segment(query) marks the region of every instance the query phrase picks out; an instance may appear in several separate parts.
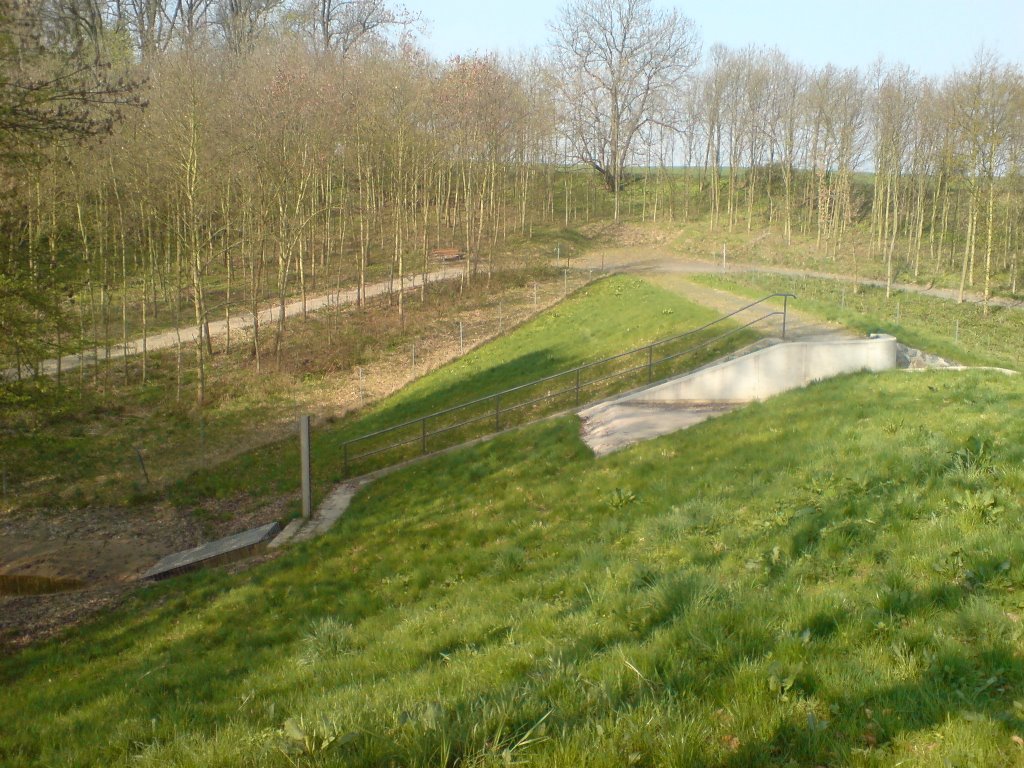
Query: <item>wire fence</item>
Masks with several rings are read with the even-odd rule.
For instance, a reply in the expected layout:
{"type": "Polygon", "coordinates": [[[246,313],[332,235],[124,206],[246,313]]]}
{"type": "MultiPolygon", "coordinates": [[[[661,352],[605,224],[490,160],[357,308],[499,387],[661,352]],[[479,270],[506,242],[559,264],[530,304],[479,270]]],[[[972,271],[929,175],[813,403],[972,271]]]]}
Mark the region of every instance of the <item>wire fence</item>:
{"type": "Polygon", "coordinates": [[[700,327],[609,357],[573,368],[348,440],[342,446],[344,475],[348,477],[388,466],[536,421],[552,414],[589,404],[607,397],[670,378],[714,359],[726,351],[732,338],[774,317],[782,317],[782,335],[785,339],[789,294],[779,293],[764,297],[700,327]],[[735,317],[776,298],[783,298],[783,309],[766,312],[741,324],[728,323],[735,317]]]}

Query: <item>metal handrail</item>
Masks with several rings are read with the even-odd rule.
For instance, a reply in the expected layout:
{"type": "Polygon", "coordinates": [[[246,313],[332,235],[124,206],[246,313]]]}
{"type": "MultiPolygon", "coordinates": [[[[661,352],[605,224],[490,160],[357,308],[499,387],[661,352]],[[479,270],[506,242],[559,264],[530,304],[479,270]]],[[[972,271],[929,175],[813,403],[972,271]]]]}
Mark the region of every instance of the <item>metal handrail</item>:
{"type": "Polygon", "coordinates": [[[530,381],[499,392],[459,404],[395,425],[347,440],[342,444],[344,473],[347,477],[350,463],[355,461],[419,442],[422,447],[421,453],[426,455],[428,438],[468,426],[491,418],[495,420],[494,433],[501,430],[501,415],[526,408],[549,399],[575,392],[578,407],[581,389],[648,369],[648,383],[652,383],[654,366],[700,350],[774,316],[782,316],[782,336],[785,340],[788,315],[788,299],[797,297],[790,293],[776,293],[764,297],[697,328],[621,353],[530,381]],[[654,349],[705,331],[738,314],[775,298],[784,298],[783,309],[773,311],[686,349],[657,359],[653,357],[654,349]],[[525,389],[575,374],[575,384],[501,409],[501,399],[525,389]],[[349,448],[355,444],[414,426],[420,426],[419,434],[352,456],[349,448]],[[647,353],[647,362],[589,380],[581,379],[584,371],[639,353],[647,353]],[[431,431],[427,431],[427,422],[475,406],[491,402],[495,404],[492,411],[431,431]]]}

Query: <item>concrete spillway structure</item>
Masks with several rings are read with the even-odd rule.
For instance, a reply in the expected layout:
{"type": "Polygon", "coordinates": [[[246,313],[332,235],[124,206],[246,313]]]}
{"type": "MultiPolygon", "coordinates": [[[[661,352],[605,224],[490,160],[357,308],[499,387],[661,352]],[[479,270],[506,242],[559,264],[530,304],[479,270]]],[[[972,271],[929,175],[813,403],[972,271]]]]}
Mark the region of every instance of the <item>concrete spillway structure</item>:
{"type": "Polygon", "coordinates": [[[765,399],[785,391],[843,374],[865,371],[877,372],[895,368],[897,361],[897,340],[891,336],[878,335],[863,339],[840,339],[806,340],[777,344],[725,362],[714,364],[647,389],[621,397],[620,402],[676,403],[689,401],[741,403],[765,399]]]}
{"type": "Polygon", "coordinates": [[[839,375],[866,371],[879,372],[897,367],[897,339],[887,335],[877,335],[862,339],[833,338],[811,339],[776,344],[708,366],[659,384],[615,398],[585,409],[579,414],[583,424],[583,438],[597,455],[604,455],[636,442],[675,432],[749,402],[763,400],[780,393],[839,375]]]}

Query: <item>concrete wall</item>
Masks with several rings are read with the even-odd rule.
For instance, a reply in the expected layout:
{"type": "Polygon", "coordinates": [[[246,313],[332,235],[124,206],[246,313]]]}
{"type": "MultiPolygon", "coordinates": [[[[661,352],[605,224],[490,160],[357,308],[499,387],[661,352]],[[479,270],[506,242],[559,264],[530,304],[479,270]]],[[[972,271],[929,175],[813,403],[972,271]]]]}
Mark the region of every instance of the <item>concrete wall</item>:
{"type": "Polygon", "coordinates": [[[779,393],[838,375],[866,370],[879,371],[896,368],[897,344],[895,337],[880,335],[863,339],[843,340],[810,340],[778,344],[729,361],[694,372],[622,398],[619,402],[640,402],[663,403],[693,401],[745,402],[765,399],[779,393]]]}

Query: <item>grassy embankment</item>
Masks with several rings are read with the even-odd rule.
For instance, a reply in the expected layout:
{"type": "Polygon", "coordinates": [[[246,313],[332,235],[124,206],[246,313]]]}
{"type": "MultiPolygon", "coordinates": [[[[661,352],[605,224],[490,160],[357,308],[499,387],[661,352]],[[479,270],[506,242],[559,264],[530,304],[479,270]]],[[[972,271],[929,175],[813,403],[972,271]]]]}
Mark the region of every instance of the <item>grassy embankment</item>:
{"type": "MultiPolygon", "coordinates": [[[[315,499],[320,498],[344,476],[342,444],[348,439],[492,394],[685,331],[715,319],[717,314],[634,278],[614,277],[583,288],[570,300],[512,332],[406,387],[377,406],[341,423],[321,425],[313,437],[315,499]]],[[[216,467],[198,471],[171,487],[171,497],[184,506],[199,498],[244,492],[260,496],[297,491],[298,444],[294,438],[247,453],[216,467]]],[[[656,367],[655,376],[665,377],[672,371],[697,366],[755,339],[754,332],[742,332],[667,366],[656,367]]],[[[612,391],[620,391],[646,380],[644,371],[635,376],[584,389],[582,403],[612,391]]],[[[504,400],[501,408],[574,385],[567,378],[504,400]]],[[[544,403],[545,412],[563,410],[575,404],[573,392],[544,403]]],[[[458,416],[457,420],[483,414],[489,425],[492,403],[458,416]]],[[[626,366],[621,362],[587,373],[591,379],[626,366]]],[[[723,330],[716,327],[681,346],[719,335],[723,330]]],[[[374,463],[355,465],[353,472],[373,468],[374,463]]],[[[504,427],[517,419],[508,414],[500,422],[504,427]]],[[[469,438],[477,434],[471,431],[457,433],[469,438]]],[[[645,361],[645,357],[630,360],[633,365],[645,361]]],[[[419,433],[417,426],[411,433],[413,441],[419,433]]],[[[432,441],[431,450],[441,447],[432,441]]]]}
{"type": "MultiPolygon", "coordinates": [[[[575,418],[561,418],[429,461],[381,480],[359,495],[338,529],[246,574],[199,573],[148,589],[127,609],[54,643],[0,661],[0,763],[72,765],[533,765],[1006,765],[1024,762],[1024,625],[1024,545],[1017,534],[1024,520],[1021,382],[997,373],[935,373],[850,377],[815,385],[597,461],[579,441],[575,418]]],[[[516,360],[528,351],[571,357],[581,317],[561,310],[478,354],[516,360]],[[562,333],[567,349],[549,342],[562,333]]],[[[472,374],[470,361],[436,383],[439,391],[472,374]]]]}

